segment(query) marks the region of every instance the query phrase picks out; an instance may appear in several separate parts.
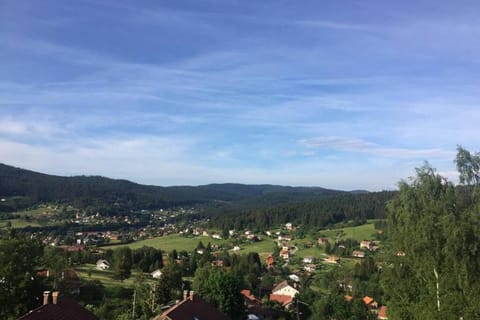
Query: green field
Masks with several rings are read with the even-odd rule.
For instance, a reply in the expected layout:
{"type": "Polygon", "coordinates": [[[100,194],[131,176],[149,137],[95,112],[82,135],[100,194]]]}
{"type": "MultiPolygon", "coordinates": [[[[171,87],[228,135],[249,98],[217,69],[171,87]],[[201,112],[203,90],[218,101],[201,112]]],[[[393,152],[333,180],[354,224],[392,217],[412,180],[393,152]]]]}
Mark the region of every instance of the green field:
{"type": "MultiPolygon", "coordinates": [[[[127,244],[123,244],[104,247],[106,249],[114,249],[123,246],[128,246],[133,249],[136,249],[145,246],[153,247],[168,252],[175,250],[180,251],[184,250],[190,252],[194,250],[200,241],[205,245],[210,242],[212,245],[217,244],[220,246],[224,246],[230,241],[226,240],[216,240],[209,237],[200,236],[196,237],[186,237],[176,234],[154,238],[139,241],[127,244]]],[[[372,238],[375,233],[373,223],[369,223],[364,225],[359,226],[325,230],[320,231],[319,234],[328,237],[333,244],[335,241],[335,237],[338,231],[343,231],[342,238],[351,238],[360,241],[372,238]]],[[[272,252],[274,247],[274,240],[269,238],[264,238],[263,241],[240,244],[241,249],[238,253],[258,252],[260,255],[265,256],[272,252]]],[[[315,246],[312,248],[304,248],[303,245],[306,241],[311,241],[316,245],[316,238],[307,238],[305,239],[293,239],[292,244],[296,244],[299,250],[297,254],[300,256],[312,255],[320,258],[324,256],[324,250],[315,246]]]]}
{"type": "Polygon", "coordinates": [[[326,230],[322,230],[320,233],[325,236],[329,238],[333,241],[335,241],[335,238],[338,231],[343,231],[341,238],[350,238],[355,240],[359,242],[363,240],[368,240],[373,238],[376,232],[373,223],[368,223],[363,225],[352,227],[347,227],[343,228],[326,230]]]}
{"type": "Polygon", "coordinates": [[[197,246],[200,241],[206,246],[210,242],[213,246],[213,244],[224,245],[226,241],[224,240],[217,240],[207,237],[200,236],[198,237],[186,237],[176,234],[172,235],[165,236],[133,242],[133,243],[110,246],[104,247],[106,249],[113,249],[124,246],[127,246],[133,249],[137,249],[146,246],[153,247],[165,251],[170,252],[175,249],[175,250],[180,251],[184,250],[190,252],[194,250],[197,246]]]}
{"type": "Polygon", "coordinates": [[[42,226],[46,225],[46,223],[44,224],[40,223],[40,222],[35,220],[29,221],[27,221],[23,219],[11,219],[7,220],[4,220],[0,221],[0,227],[6,227],[8,222],[10,222],[12,228],[23,228],[29,226],[37,227],[38,226],[42,226]]]}
{"type": "Polygon", "coordinates": [[[92,264],[87,264],[75,268],[75,270],[80,279],[85,280],[99,280],[104,286],[109,287],[119,286],[126,287],[131,287],[133,288],[138,281],[139,278],[145,279],[151,279],[148,274],[146,274],[136,271],[132,271],[131,277],[122,281],[113,279],[113,272],[110,270],[96,270],[96,265],[92,264]]]}

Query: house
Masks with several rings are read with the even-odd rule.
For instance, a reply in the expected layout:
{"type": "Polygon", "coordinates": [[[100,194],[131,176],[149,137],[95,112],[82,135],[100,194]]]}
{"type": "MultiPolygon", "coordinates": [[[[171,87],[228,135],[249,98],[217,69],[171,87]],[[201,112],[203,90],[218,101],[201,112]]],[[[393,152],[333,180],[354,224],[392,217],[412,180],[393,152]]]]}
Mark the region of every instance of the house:
{"type": "Polygon", "coordinates": [[[268,255],[270,256],[267,256],[266,260],[266,264],[267,268],[272,268],[275,264],[275,260],[273,256],[272,255],[268,255]]]}
{"type": "Polygon", "coordinates": [[[290,256],[290,254],[288,250],[281,250],[279,254],[281,258],[285,260],[289,260],[290,256]]]}
{"type": "Polygon", "coordinates": [[[364,248],[370,250],[370,249],[372,245],[372,241],[371,241],[363,240],[365,241],[361,241],[360,244],[360,249],[364,248]]]}
{"type": "Polygon", "coordinates": [[[317,266],[314,264],[307,264],[304,266],[304,270],[308,272],[313,272],[315,271],[317,266]]]}
{"type": "Polygon", "coordinates": [[[293,239],[292,235],[285,235],[284,237],[283,235],[283,240],[287,241],[291,241],[293,239]]]}
{"type": "Polygon", "coordinates": [[[290,279],[295,282],[299,283],[301,279],[300,278],[298,275],[294,274],[290,274],[289,276],[289,280],[290,279]]]}
{"type": "Polygon", "coordinates": [[[252,294],[250,290],[245,289],[241,291],[241,293],[245,300],[245,304],[247,305],[251,303],[260,304],[261,304],[261,300],[257,298],[252,294]]]}
{"type": "Polygon", "coordinates": [[[376,309],[378,307],[378,303],[371,297],[367,296],[364,296],[362,300],[364,304],[368,307],[372,309],[376,309]]]}
{"type": "Polygon", "coordinates": [[[288,230],[292,230],[293,228],[293,224],[289,222],[285,224],[286,229],[288,230]]]}
{"type": "Polygon", "coordinates": [[[162,271],[159,269],[154,270],[151,274],[152,278],[156,279],[160,279],[162,275],[162,271]]]}
{"type": "Polygon", "coordinates": [[[224,320],[230,319],[225,315],[216,309],[215,307],[208,303],[199,296],[195,295],[193,291],[190,291],[190,296],[188,291],[185,290],[183,294],[183,300],[174,305],[165,311],[160,315],[154,318],[154,320],[191,320],[195,319],[224,320]]]}
{"type": "Polygon", "coordinates": [[[407,254],[403,251],[398,251],[396,254],[397,257],[405,257],[406,255],[407,254]]]}
{"type": "Polygon", "coordinates": [[[233,251],[240,251],[241,250],[240,246],[234,246],[233,249],[233,251]]]}
{"type": "Polygon", "coordinates": [[[316,258],[312,256],[308,256],[304,257],[302,261],[303,261],[303,263],[307,264],[311,264],[316,262],[316,258]]]}
{"type": "Polygon", "coordinates": [[[216,233],[212,235],[213,240],[214,239],[221,240],[222,238],[220,234],[216,233]]]}
{"type": "Polygon", "coordinates": [[[380,320],[388,320],[387,313],[387,307],[385,306],[383,306],[379,308],[377,319],[380,320]]]}
{"type": "Polygon", "coordinates": [[[110,269],[110,264],[107,260],[103,259],[101,259],[96,262],[96,269],[99,270],[105,270],[110,269]]]}
{"type": "Polygon", "coordinates": [[[293,300],[293,297],[286,295],[270,294],[269,299],[270,301],[274,301],[279,303],[283,307],[288,309],[292,304],[293,300]]]}
{"type": "Polygon", "coordinates": [[[352,252],[352,256],[355,257],[360,258],[364,258],[365,256],[365,252],[357,250],[356,250],[352,252]]]}
{"type": "Polygon", "coordinates": [[[16,319],[19,320],[35,320],[58,319],[81,320],[99,320],[96,316],[84,308],[73,299],[69,297],[62,295],[57,291],[52,292],[50,296],[50,291],[44,291],[43,296],[43,304],[39,307],[16,319]]]}
{"type": "Polygon", "coordinates": [[[286,280],[276,285],[272,290],[272,294],[277,295],[286,295],[292,297],[296,297],[294,296],[300,292],[294,288],[295,287],[290,286],[288,282],[286,280]]]}
{"type": "Polygon", "coordinates": [[[354,298],[350,295],[346,295],[345,294],[344,299],[346,302],[351,302],[353,299],[354,298]]]}
{"type": "Polygon", "coordinates": [[[332,255],[333,256],[330,256],[324,260],[324,261],[328,263],[337,264],[340,260],[340,258],[336,256],[332,255]]]}
{"type": "Polygon", "coordinates": [[[326,245],[328,242],[329,244],[329,242],[328,238],[324,237],[320,237],[319,239],[318,237],[317,243],[319,246],[324,245],[326,245]]]}

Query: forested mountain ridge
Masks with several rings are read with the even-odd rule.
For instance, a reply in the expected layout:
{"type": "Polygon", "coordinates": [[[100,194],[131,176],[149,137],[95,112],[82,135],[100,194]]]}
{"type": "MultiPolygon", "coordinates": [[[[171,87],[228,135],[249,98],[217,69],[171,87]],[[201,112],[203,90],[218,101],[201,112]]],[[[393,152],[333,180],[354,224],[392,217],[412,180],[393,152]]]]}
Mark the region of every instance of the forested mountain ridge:
{"type": "Polygon", "coordinates": [[[221,184],[213,184],[198,186],[177,186],[167,187],[144,185],[125,180],[120,180],[97,176],[75,176],[69,177],[50,175],[14,167],[0,163],[0,197],[25,197],[23,204],[30,204],[53,201],[74,202],[81,207],[94,204],[109,204],[124,205],[132,209],[144,209],[163,208],[182,205],[192,205],[213,202],[249,201],[253,200],[269,204],[279,201],[309,199],[341,194],[346,192],[318,187],[297,187],[270,185],[250,185],[229,183],[221,184]]]}

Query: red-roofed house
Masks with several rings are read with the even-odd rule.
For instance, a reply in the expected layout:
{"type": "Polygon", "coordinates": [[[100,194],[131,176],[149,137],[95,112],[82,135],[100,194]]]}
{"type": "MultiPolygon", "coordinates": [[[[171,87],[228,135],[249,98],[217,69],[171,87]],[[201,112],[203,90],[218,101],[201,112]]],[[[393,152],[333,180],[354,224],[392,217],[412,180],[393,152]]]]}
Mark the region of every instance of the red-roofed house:
{"type": "Polygon", "coordinates": [[[17,320],[50,320],[54,319],[63,320],[99,320],[96,316],[81,306],[73,299],[66,296],[60,296],[59,291],[54,291],[50,297],[50,291],[45,291],[44,294],[43,305],[18,318],[17,320]]]}
{"type": "Polygon", "coordinates": [[[189,320],[196,319],[203,320],[201,319],[216,320],[228,320],[229,318],[214,307],[198,296],[194,294],[192,290],[188,296],[188,291],[184,291],[184,299],[170,308],[164,312],[159,316],[155,317],[154,320],[189,320]]]}
{"type": "Polygon", "coordinates": [[[286,280],[276,285],[272,290],[272,294],[277,295],[286,295],[292,297],[292,298],[300,292],[294,288],[295,287],[290,286],[286,280]]]}
{"type": "Polygon", "coordinates": [[[291,305],[293,301],[293,297],[286,295],[270,294],[269,299],[270,301],[274,301],[279,303],[283,306],[281,307],[287,308],[291,305]]]}
{"type": "Polygon", "coordinates": [[[250,290],[245,289],[241,291],[241,293],[244,297],[246,301],[258,303],[261,303],[261,301],[252,294],[250,290]]]}
{"type": "Polygon", "coordinates": [[[387,307],[385,306],[383,306],[379,308],[377,319],[380,320],[388,320],[387,313],[387,307]]]}
{"type": "Polygon", "coordinates": [[[371,297],[367,296],[364,296],[362,300],[363,300],[364,304],[373,309],[376,309],[378,307],[378,303],[371,297]]]}
{"type": "Polygon", "coordinates": [[[275,264],[275,260],[273,256],[271,255],[270,255],[266,258],[266,262],[267,268],[272,268],[275,264]]]}

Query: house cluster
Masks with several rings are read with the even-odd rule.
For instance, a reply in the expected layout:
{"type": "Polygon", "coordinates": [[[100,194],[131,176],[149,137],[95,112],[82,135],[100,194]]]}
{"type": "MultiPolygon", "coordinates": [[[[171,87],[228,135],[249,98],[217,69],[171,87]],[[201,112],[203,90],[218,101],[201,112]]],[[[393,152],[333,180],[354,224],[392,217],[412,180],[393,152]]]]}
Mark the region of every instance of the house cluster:
{"type": "MultiPolygon", "coordinates": [[[[248,319],[269,319],[278,318],[281,312],[273,310],[262,305],[262,300],[257,297],[249,290],[242,290],[241,293],[244,298],[244,303],[247,310],[248,319]]],[[[276,303],[284,310],[290,310],[293,306],[294,298],[299,292],[294,286],[290,285],[286,279],[272,288],[268,298],[269,301],[276,303]]]]}
{"type": "MultiPolygon", "coordinates": [[[[378,302],[373,298],[367,295],[365,295],[362,299],[363,304],[374,314],[375,314],[378,320],[388,320],[387,313],[387,306],[380,306],[378,302]]],[[[348,294],[344,296],[345,301],[350,302],[354,299],[353,298],[352,296],[348,294]]]]}

